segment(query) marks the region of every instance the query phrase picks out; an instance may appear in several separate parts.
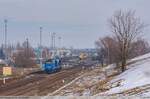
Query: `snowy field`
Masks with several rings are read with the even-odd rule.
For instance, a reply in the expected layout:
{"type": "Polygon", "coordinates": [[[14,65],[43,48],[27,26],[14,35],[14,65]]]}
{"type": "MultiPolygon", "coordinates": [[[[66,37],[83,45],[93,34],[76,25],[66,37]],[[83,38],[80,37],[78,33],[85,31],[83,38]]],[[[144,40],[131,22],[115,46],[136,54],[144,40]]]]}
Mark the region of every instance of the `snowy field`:
{"type": "MultiPolygon", "coordinates": [[[[108,83],[113,84],[119,81],[119,85],[116,87],[112,88],[109,90],[103,93],[100,93],[100,95],[107,95],[111,94],[120,93],[127,92],[127,90],[129,91],[131,89],[135,88],[136,91],[136,88],[141,87],[141,90],[143,86],[145,86],[149,87],[150,81],[150,53],[148,54],[138,57],[135,58],[130,60],[129,62],[133,62],[134,63],[127,66],[127,70],[114,78],[115,79],[111,80],[112,81],[108,83]]],[[[149,88],[144,88],[148,90],[144,92],[139,94],[139,95],[150,96],[149,88]]]]}

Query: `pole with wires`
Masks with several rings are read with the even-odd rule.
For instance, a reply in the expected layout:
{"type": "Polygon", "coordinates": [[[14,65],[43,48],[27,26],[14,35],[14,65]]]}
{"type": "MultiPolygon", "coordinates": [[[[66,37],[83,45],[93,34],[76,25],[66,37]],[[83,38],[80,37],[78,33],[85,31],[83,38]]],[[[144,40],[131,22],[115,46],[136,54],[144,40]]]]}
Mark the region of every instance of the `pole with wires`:
{"type": "Polygon", "coordinates": [[[58,37],[59,43],[59,47],[61,50],[61,42],[62,38],[60,37],[58,37]]]}
{"type": "Polygon", "coordinates": [[[8,57],[7,54],[7,24],[8,22],[6,18],[4,21],[5,28],[4,26],[5,30],[4,29],[5,37],[5,54],[6,56],[5,57],[6,61],[8,57]]]}
{"type": "Polygon", "coordinates": [[[40,65],[42,68],[42,29],[44,28],[40,27],[40,65]]]}
{"type": "Polygon", "coordinates": [[[56,44],[56,39],[55,39],[56,37],[56,33],[54,31],[53,36],[53,43],[54,51],[56,47],[55,42],[56,44]]]}
{"type": "Polygon", "coordinates": [[[51,48],[53,51],[53,33],[50,33],[51,39],[51,48]]]}
{"type": "Polygon", "coordinates": [[[42,58],[42,29],[44,28],[40,27],[40,58],[42,58]]]}

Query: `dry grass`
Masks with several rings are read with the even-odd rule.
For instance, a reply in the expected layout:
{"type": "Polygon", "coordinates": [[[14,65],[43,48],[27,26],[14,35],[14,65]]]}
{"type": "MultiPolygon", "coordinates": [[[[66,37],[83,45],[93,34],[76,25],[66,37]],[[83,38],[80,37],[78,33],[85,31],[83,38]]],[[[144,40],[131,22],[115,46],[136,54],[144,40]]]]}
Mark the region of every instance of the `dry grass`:
{"type": "Polygon", "coordinates": [[[119,94],[124,95],[128,95],[129,96],[134,95],[138,95],[143,93],[146,92],[150,91],[150,84],[142,86],[139,87],[136,87],[131,89],[125,90],[125,91],[113,94],[110,94],[114,96],[117,95],[121,95],[119,94]]]}

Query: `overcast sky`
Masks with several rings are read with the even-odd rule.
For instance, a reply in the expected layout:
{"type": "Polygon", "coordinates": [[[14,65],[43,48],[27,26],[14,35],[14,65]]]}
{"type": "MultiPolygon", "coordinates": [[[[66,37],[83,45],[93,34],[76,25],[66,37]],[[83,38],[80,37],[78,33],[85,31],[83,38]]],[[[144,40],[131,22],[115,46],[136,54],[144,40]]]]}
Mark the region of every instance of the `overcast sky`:
{"type": "MultiPolygon", "coordinates": [[[[94,44],[95,40],[106,35],[110,35],[112,33],[109,31],[108,24],[108,18],[110,18],[114,12],[115,11],[121,9],[125,10],[130,9],[136,10],[136,15],[140,17],[146,24],[150,24],[150,15],[149,11],[150,7],[150,0],[0,0],[0,43],[4,43],[4,19],[8,19],[8,43],[14,44],[19,41],[20,42],[24,41],[28,36],[28,38],[32,45],[37,46],[39,42],[39,27],[42,26],[43,28],[43,39],[42,43],[46,46],[50,46],[50,36],[49,32],[56,32],[57,40],[59,35],[60,36],[62,37],[62,46],[78,48],[94,48],[95,46],[94,44]]],[[[150,38],[150,31],[149,26],[145,31],[145,38],[148,39],[150,38]]],[[[55,45],[58,45],[58,41],[57,44],[55,45]]]]}

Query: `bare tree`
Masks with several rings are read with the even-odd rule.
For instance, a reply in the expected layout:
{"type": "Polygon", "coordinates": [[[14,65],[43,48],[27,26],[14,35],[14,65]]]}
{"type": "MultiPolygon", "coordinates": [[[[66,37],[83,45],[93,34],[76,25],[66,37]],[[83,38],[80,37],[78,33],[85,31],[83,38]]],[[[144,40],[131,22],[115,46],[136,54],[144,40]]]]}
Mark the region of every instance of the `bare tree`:
{"type": "Polygon", "coordinates": [[[35,56],[33,49],[30,45],[29,42],[25,41],[21,46],[18,42],[17,46],[16,51],[13,55],[15,64],[17,67],[32,67],[36,66],[35,61],[33,59],[35,56]]]}
{"type": "Polygon", "coordinates": [[[143,30],[145,26],[141,21],[140,19],[135,16],[135,11],[126,11],[126,12],[119,10],[121,11],[116,11],[112,17],[109,21],[109,23],[111,30],[115,35],[116,39],[117,38],[119,46],[120,52],[120,56],[119,54],[121,61],[121,68],[122,72],[125,71],[126,67],[126,63],[129,53],[130,46],[133,41],[138,37],[140,33],[142,33],[143,30]]]}
{"type": "Polygon", "coordinates": [[[118,49],[118,43],[114,37],[111,37],[107,36],[103,38],[101,38],[98,40],[96,42],[97,49],[98,51],[97,50],[100,59],[103,60],[104,63],[104,60],[107,65],[113,63],[117,63],[117,65],[120,59],[118,57],[119,50],[118,49]]]}
{"type": "Polygon", "coordinates": [[[139,38],[137,40],[132,43],[130,49],[129,54],[130,52],[129,57],[130,58],[134,58],[134,57],[142,55],[147,53],[150,52],[150,48],[149,44],[145,39],[139,38]]]}
{"type": "Polygon", "coordinates": [[[101,43],[101,41],[99,40],[95,42],[98,56],[97,59],[101,62],[102,68],[104,65],[104,61],[106,57],[106,53],[107,53],[105,49],[101,43]]]}

